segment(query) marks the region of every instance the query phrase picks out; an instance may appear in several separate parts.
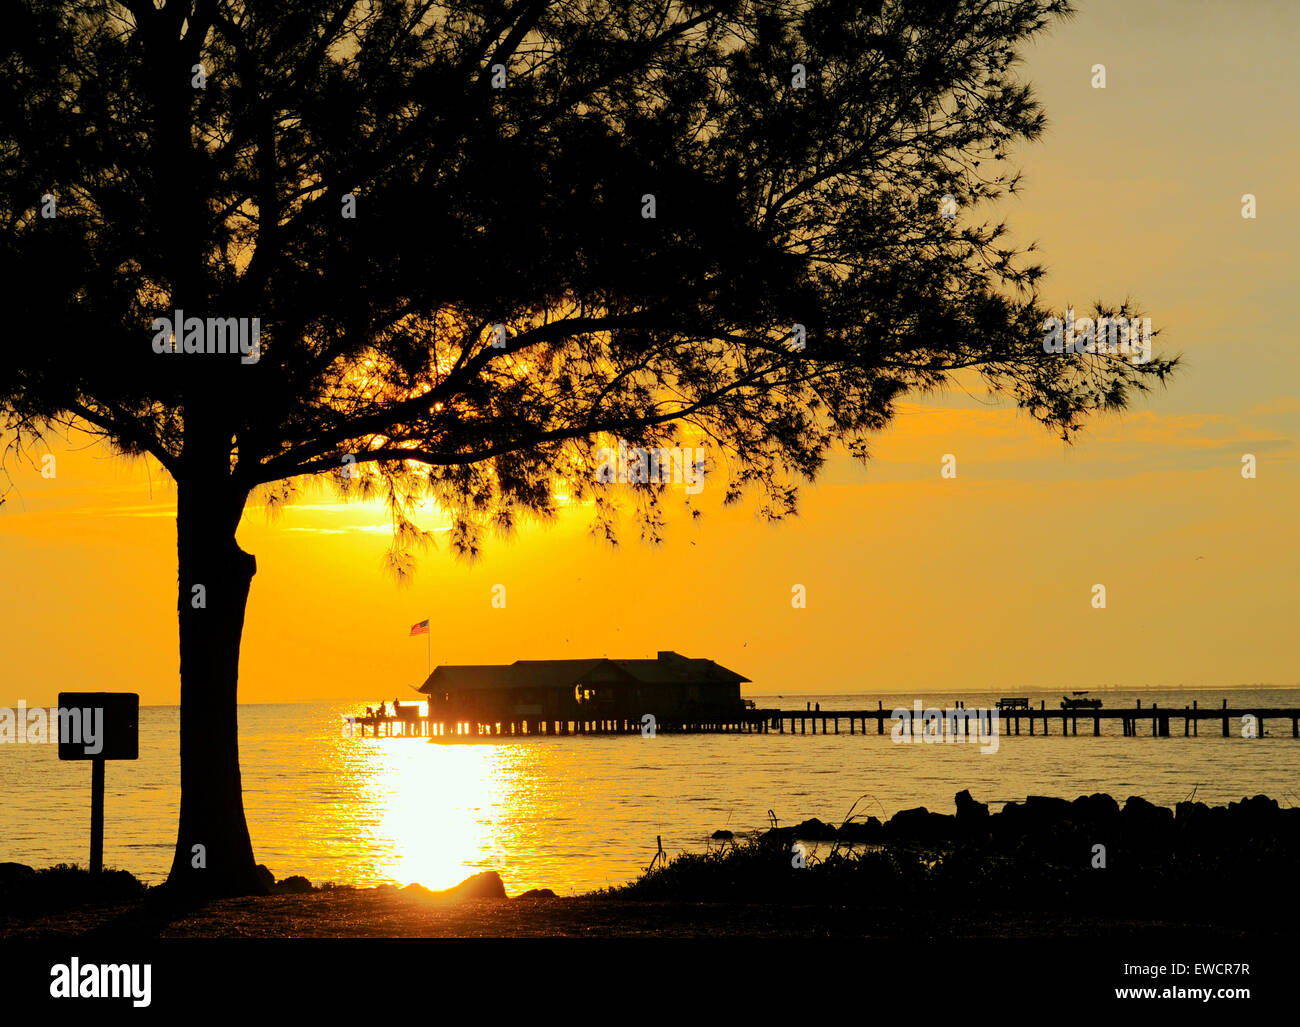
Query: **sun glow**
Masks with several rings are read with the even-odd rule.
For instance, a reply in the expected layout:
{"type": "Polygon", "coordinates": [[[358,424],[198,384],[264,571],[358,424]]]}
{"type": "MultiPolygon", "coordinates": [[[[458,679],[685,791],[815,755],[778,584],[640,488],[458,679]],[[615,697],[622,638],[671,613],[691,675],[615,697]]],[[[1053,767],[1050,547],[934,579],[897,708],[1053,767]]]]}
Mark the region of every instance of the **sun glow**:
{"type": "Polygon", "coordinates": [[[354,770],[359,782],[358,791],[376,818],[368,826],[371,846],[385,854],[374,867],[376,876],[389,879],[401,886],[414,882],[435,890],[446,888],[494,865],[493,857],[500,845],[493,821],[512,798],[509,794],[508,753],[491,744],[436,744],[424,739],[366,739],[366,756],[354,770]]]}

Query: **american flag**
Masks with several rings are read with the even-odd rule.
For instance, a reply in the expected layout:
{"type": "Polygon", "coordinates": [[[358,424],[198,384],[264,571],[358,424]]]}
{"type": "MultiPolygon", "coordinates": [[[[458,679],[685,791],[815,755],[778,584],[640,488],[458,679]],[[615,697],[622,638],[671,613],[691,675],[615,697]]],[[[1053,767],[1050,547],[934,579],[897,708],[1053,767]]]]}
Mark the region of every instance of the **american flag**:
{"type": "Polygon", "coordinates": [[[421,634],[427,634],[429,631],[429,620],[426,619],[413,625],[410,629],[409,636],[413,636],[421,634]]]}

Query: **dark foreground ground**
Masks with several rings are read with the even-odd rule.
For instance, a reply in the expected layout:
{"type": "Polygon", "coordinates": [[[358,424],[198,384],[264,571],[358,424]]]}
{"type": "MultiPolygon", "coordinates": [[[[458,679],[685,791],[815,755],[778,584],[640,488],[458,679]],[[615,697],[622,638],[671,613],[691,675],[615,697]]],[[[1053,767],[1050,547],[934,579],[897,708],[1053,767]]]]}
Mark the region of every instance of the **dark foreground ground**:
{"type": "Polygon", "coordinates": [[[1253,940],[1295,935],[1300,918],[1300,809],[1286,809],[1262,795],[1220,808],[1185,802],[1172,811],[1132,797],[1122,805],[1102,794],[1067,800],[1034,796],[994,814],[963,791],[951,816],[920,809],[900,812],[887,822],[851,817],[837,827],[815,819],[744,838],[719,837],[709,851],[670,859],[626,887],[574,898],[535,894],[507,898],[499,877],[489,871],[441,894],[423,888],[315,889],[302,877],[267,883],[273,894],[180,906],[119,871],[94,879],[68,866],[38,871],[0,863],[0,936],[11,940],[201,938],[482,938],[1061,939],[1169,939],[1195,937],[1253,940]]]}
{"type": "Polygon", "coordinates": [[[591,898],[525,899],[475,899],[447,905],[411,898],[392,888],[218,900],[188,914],[160,915],[137,904],[86,907],[24,919],[0,918],[0,936],[11,938],[353,938],[701,938],[867,939],[1074,938],[1153,939],[1187,935],[1233,939],[1266,937],[1295,929],[1282,923],[1217,925],[1196,917],[1170,921],[1092,915],[1088,911],[1039,913],[811,906],[723,903],[644,902],[591,898]]]}

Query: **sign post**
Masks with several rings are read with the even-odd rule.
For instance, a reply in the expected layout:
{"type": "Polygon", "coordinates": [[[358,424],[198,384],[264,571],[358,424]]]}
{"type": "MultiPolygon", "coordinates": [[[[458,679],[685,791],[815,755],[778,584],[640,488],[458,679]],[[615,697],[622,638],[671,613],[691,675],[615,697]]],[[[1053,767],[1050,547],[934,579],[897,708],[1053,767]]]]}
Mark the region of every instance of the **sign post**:
{"type": "Polygon", "coordinates": [[[90,760],[92,764],[90,870],[92,874],[102,873],[104,809],[105,765],[106,760],[134,760],[138,758],[138,719],[139,695],[134,693],[88,692],[81,693],[61,692],[58,696],[58,756],[60,760],[90,760]]]}
{"type": "Polygon", "coordinates": [[[105,761],[101,758],[95,758],[92,762],[91,831],[90,854],[90,870],[92,874],[98,874],[102,872],[105,774],[105,761]]]}

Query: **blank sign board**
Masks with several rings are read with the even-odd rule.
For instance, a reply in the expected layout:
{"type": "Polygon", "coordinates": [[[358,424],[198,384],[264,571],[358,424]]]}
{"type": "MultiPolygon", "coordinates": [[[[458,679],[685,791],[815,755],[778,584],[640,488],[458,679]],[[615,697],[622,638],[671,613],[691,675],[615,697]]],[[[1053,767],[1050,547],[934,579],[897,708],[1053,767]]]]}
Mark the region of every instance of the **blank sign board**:
{"type": "Polygon", "coordinates": [[[138,758],[138,725],[139,695],[134,693],[96,692],[61,692],[58,696],[59,711],[56,723],[50,725],[51,734],[57,731],[59,760],[134,760],[138,758]]]}

